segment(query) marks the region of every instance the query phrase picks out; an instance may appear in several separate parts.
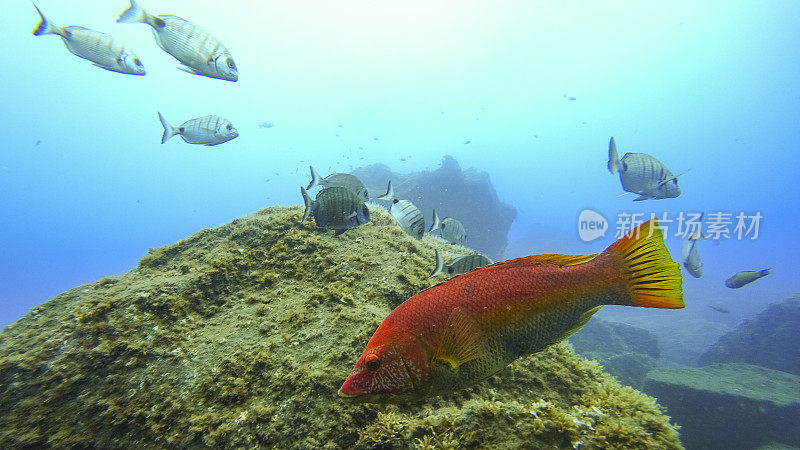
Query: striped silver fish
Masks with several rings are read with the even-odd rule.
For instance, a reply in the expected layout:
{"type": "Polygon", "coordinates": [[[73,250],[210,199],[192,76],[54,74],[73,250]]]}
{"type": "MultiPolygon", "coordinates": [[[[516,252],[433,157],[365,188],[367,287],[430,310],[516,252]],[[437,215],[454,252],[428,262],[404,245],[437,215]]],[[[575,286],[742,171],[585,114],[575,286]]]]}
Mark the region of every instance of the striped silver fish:
{"type": "Polygon", "coordinates": [[[37,36],[48,34],[54,34],[60,36],[68,50],[76,56],[89,60],[96,66],[114,72],[136,75],[145,75],[145,69],[139,58],[121,43],[108,34],[78,26],[69,26],[61,27],[54,24],[44,16],[40,9],[33,4],[40,16],[41,20],[33,34],[37,36]]]}
{"type": "Polygon", "coordinates": [[[220,40],[199,26],[174,15],[165,15],[157,16],[147,13],[135,0],[131,0],[131,6],[120,15],[116,22],[133,23],[145,23],[151,26],[157,43],[161,48],[182,63],[180,69],[191,73],[224,80],[233,81],[238,81],[238,69],[230,53],[220,40]]]}
{"type": "Polygon", "coordinates": [[[231,140],[238,137],[238,132],[231,122],[221,117],[214,115],[210,115],[198,118],[188,120],[178,127],[172,126],[159,111],[158,116],[164,128],[161,144],[163,144],[175,135],[180,135],[186,143],[210,146],[217,145],[231,140]]]}
{"type": "Polygon", "coordinates": [[[429,231],[430,234],[439,228],[443,239],[452,244],[462,245],[466,240],[466,232],[462,223],[455,219],[447,217],[440,221],[435,209],[433,212],[433,223],[429,231]]]}
{"type": "Polygon", "coordinates": [[[484,255],[478,254],[469,255],[458,257],[446,263],[445,263],[437,250],[435,250],[436,267],[429,276],[429,279],[439,274],[445,273],[449,279],[454,276],[469,272],[477,268],[492,264],[492,261],[484,255]]]}
{"type": "Polygon", "coordinates": [[[354,192],[365,201],[370,199],[369,198],[368,190],[361,180],[352,174],[344,173],[337,173],[331,174],[324,178],[321,178],[311,165],[310,170],[312,179],[307,188],[305,189],[309,190],[317,186],[329,187],[338,186],[347,188],[354,192]]]}
{"type": "Polygon", "coordinates": [[[725,281],[725,285],[729,288],[735,289],[740,288],[744,286],[770,274],[772,269],[764,269],[766,270],[754,271],[746,271],[740,272],[731,277],[725,281]]]}
{"type": "Polygon", "coordinates": [[[305,189],[301,186],[301,192],[305,205],[305,211],[300,223],[302,224],[309,216],[313,216],[317,227],[334,229],[341,232],[354,228],[371,220],[369,209],[361,198],[347,188],[336,186],[323,189],[317,193],[316,199],[312,200],[305,189]]]}
{"type": "Polygon", "coordinates": [[[619,159],[615,142],[612,136],[609,145],[609,154],[608,169],[613,174],[619,173],[623,189],[628,192],[635,193],[641,195],[633,201],[638,201],[650,199],[676,198],[682,193],[678,183],[678,175],[674,175],[667,167],[653,156],[642,153],[626,153],[622,160],[619,159]]]}
{"type": "Polygon", "coordinates": [[[422,239],[425,229],[425,220],[420,210],[411,202],[407,200],[402,200],[394,199],[389,211],[390,214],[404,231],[417,239],[422,239]]]}
{"type": "Polygon", "coordinates": [[[414,204],[407,200],[400,200],[395,197],[391,181],[389,180],[386,193],[376,198],[383,200],[388,200],[392,202],[389,208],[389,213],[403,230],[410,235],[418,239],[422,239],[425,231],[425,219],[421,212],[414,204]]]}

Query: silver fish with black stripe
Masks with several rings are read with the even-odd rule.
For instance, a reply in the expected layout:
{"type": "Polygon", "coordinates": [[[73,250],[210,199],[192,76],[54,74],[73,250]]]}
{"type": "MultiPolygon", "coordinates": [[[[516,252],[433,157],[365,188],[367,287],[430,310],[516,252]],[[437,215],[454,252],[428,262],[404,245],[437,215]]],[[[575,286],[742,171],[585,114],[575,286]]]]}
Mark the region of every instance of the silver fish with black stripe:
{"type": "Polygon", "coordinates": [[[355,193],[364,200],[369,200],[369,194],[367,188],[361,180],[352,174],[344,173],[333,173],[324,178],[320,177],[318,173],[310,165],[310,169],[312,180],[306,188],[307,191],[317,186],[330,187],[339,186],[347,188],[355,193]]]}
{"type": "Polygon", "coordinates": [[[33,34],[37,36],[52,34],[60,36],[68,50],[75,55],[90,61],[96,66],[111,71],[125,74],[138,75],[146,75],[145,69],[139,58],[134,53],[113,37],[104,33],[79,26],[68,26],[62,27],[54,24],[44,16],[40,9],[33,4],[40,16],[41,20],[33,34]]]}
{"type": "Polygon", "coordinates": [[[477,268],[492,264],[492,261],[484,255],[478,254],[469,255],[458,257],[446,263],[445,263],[437,250],[435,250],[436,267],[429,276],[429,279],[444,272],[448,278],[469,272],[477,268]]]}
{"type": "Polygon", "coordinates": [[[147,13],[135,0],[131,0],[131,6],[120,15],[116,22],[129,23],[145,23],[151,26],[158,46],[178,60],[182,65],[179,69],[195,74],[234,82],[238,80],[238,69],[230,53],[220,40],[199,26],[193,23],[174,15],[163,15],[157,16],[147,13]]]}
{"type": "Polygon", "coordinates": [[[609,152],[608,169],[613,174],[619,172],[623,190],[640,195],[634,201],[653,199],[676,198],[682,193],[678,183],[678,177],[683,174],[674,175],[666,166],[653,156],[643,153],[626,153],[622,160],[619,159],[615,142],[612,136],[609,145],[609,152]]]}
{"type": "Polygon", "coordinates": [[[407,200],[400,200],[396,198],[392,186],[391,181],[389,181],[386,194],[379,196],[378,199],[391,201],[392,203],[389,208],[389,213],[396,221],[399,226],[408,234],[417,239],[422,239],[425,231],[425,220],[421,211],[411,202],[407,200]]]}
{"type": "Polygon", "coordinates": [[[161,142],[163,144],[176,135],[180,135],[186,143],[193,144],[211,146],[217,145],[231,140],[239,136],[237,129],[228,120],[216,115],[210,115],[188,120],[178,127],[173,127],[159,111],[158,116],[164,129],[161,142]]]}
{"type": "Polygon", "coordinates": [[[312,200],[305,188],[301,187],[301,194],[304,200],[305,208],[304,214],[300,222],[301,224],[312,215],[317,226],[337,230],[338,234],[366,223],[371,220],[369,209],[361,198],[347,188],[336,186],[323,189],[317,193],[316,199],[312,200]]]}
{"type": "Polygon", "coordinates": [[[447,217],[440,221],[435,209],[433,212],[433,223],[428,233],[432,233],[439,228],[443,239],[452,244],[460,245],[465,242],[467,238],[465,228],[461,222],[453,218],[447,217]]]}

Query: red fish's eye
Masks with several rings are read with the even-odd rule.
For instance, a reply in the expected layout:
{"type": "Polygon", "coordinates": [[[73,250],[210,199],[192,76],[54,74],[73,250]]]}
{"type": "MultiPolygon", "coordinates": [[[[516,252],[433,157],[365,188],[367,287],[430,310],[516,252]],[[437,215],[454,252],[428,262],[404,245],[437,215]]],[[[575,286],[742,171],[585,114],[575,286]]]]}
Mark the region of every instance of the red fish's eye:
{"type": "Polygon", "coordinates": [[[365,361],[364,365],[368,370],[373,371],[377,370],[380,366],[380,361],[377,355],[375,354],[370,354],[365,357],[365,361]]]}

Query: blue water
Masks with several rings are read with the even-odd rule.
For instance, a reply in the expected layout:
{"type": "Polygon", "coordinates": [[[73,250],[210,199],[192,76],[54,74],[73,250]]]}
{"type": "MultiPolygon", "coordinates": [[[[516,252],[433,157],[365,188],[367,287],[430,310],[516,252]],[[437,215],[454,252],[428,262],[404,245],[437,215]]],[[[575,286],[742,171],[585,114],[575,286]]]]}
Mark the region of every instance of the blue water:
{"type": "MultiPolygon", "coordinates": [[[[212,227],[267,206],[302,204],[297,187],[308,182],[307,165],[312,164],[323,174],[381,162],[400,172],[436,168],[444,154],[452,154],[462,166],[488,172],[501,200],[520,210],[511,232],[509,252],[595,252],[611,243],[613,233],[587,245],[577,238],[577,214],[590,207],[613,221],[620,210],[675,214],[684,210],[762,213],[759,239],[703,245],[704,278],[686,277],[687,304],[730,302],[734,314],[722,319],[732,323],[799,289],[798,264],[800,106],[800,66],[796,61],[800,2],[655,3],[651,2],[580,3],[488,2],[241,2],[152,1],[144,5],[153,13],[175,13],[204,26],[223,40],[239,65],[240,79],[236,84],[176,71],[177,62],[157,47],[147,25],[114,23],[127,1],[41,1],[37,4],[57,25],[78,24],[113,34],[138,53],[149,74],[142,78],[103,71],[67,52],[58,36],[32,36],[38,17],[29,2],[9,2],[0,18],[2,29],[3,142],[0,169],[0,326],[8,325],[36,305],[69,288],[133,268],[149,247],[168,245],[203,228],[212,227]],[[677,173],[692,169],[679,179],[684,194],[675,199],[633,202],[606,168],[608,138],[614,136],[621,152],[649,152],[677,173]],[[224,115],[240,130],[240,137],[218,147],[191,146],[176,138],[161,146],[158,110],[174,123],[208,114],[224,115]],[[728,291],[721,282],[737,271],[774,267],[774,274],[740,291],[728,291]],[[270,129],[258,127],[264,120],[276,124],[270,129]]],[[[680,239],[667,241],[675,259],[680,259],[680,239]]]]}

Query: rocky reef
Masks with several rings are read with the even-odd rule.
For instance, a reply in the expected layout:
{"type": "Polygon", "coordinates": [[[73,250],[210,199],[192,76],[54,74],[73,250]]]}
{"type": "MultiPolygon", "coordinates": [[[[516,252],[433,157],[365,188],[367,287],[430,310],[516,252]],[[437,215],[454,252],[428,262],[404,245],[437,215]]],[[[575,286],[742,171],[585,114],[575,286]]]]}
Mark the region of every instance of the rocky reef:
{"type": "Polygon", "coordinates": [[[352,172],[363,181],[374,197],[386,191],[387,182],[391,180],[397,197],[411,201],[423,212],[428,228],[431,223],[434,208],[441,219],[448,216],[458,219],[465,226],[467,237],[465,245],[478,251],[494,260],[502,260],[508,241],[508,232],[517,214],[515,207],[500,201],[490,180],[488,174],[470,169],[463,171],[456,160],[451,156],[444,156],[440,169],[404,174],[393,172],[385,165],[379,164],[357,169],[352,172]]]}
{"type": "Polygon", "coordinates": [[[602,365],[604,371],[614,376],[623,384],[640,389],[643,385],[648,372],[657,366],[660,355],[658,340],[656,335],[642,328],[622,323],[603,320],[595,317],[579,331],[568,340],[573,347],[574,351],[585,358],[595,360],[602,365]]]}
{"type": "Polygon", "coordinates": [[[372,222],[337,236],[308,223],[298,228],[301,206],[268,208],[213,229],[206,229],[171,246],[150,250],[133,270],[67,291],[35,309],[0,333],[0,447],[113,448],[213,447],[344,448],[681,448],[677,432],[654,399],[628,387],[622,387],[595,364],[575,355],[565,343],[519,360],[503,372],[469,389],[408,405],[353,404],[335,395],[378,323],[397,305],[432,282],[426,278],[432,267],[435,248],[447,259],[469,252],[428,236],[419,241],[406,235],[380,207],[372,207],[372,222]]]}
{"type": "Polygon", "coordinates": [[[800,375],[800,305],[800,296],[773,303],[753,319],[745,321],[728,333],[724,335],[700,357],[700,364],[704,365],[714,363],[737,362],[752,364],[800,375]]]}
{"type": "Polygon", "coordinates": [[[699,368],[673,368],[661,367],[650,372],[645,383],[644,390],[655,396],[668,407],[668,411],[681,427],[681,438],[687,447],[693,449],[751,449],[766,445],[779,443],[788,446],[800,446],[800,393],[800,377],[788,373],[747,364],[732,363],[728,364],[716,364],[699,368]]]}

